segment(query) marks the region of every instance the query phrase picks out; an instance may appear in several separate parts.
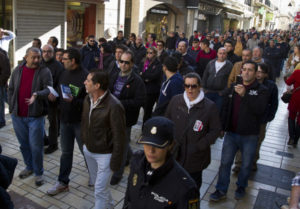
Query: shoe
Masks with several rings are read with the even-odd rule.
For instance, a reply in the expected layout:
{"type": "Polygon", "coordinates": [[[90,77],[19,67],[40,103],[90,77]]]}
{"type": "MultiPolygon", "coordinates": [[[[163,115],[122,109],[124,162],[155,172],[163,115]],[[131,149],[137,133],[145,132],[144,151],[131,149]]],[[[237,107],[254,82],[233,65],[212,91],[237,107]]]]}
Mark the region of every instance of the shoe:
{"type": "Polygon", "coordinates": [[[58,147],[57,144],[55,145],[50,145],[45,149],[44,153],[46,154],[50,154],[56,151],[57,149],[58,151],[58,147]]]}
{"type": "Polygon", "coordinates": [[[240,166],[235,165],[235,166],[232,170],[233,172],[237,174],[237,172],[238,174],[240,170],[240,166]]]}
{"type": "Polygon", "coordinates": [[[51,196],[52,196],[56,195],[60,193],[69,191],[69,189],[68,185],[65,184],[60,182],[58,182],[54,185],[56,186],[54,186],[47,191],[47,194],[51,196]]]}
{"type": "Polygon", "coordinates": [[[44,184],[44,180],[42,175],[38,176],[36,176],[35,179],[35,184],[36,186],[40,186],[44,184]]]}
{"type": "Polygon", "coordinates": [[[23,170],[19,173],[19,177],[20,179],[24,179],[28,177],[32,174],[34,173],[32,172],[34,171],[25,169],[23,170]]]}
{"type": "Polygon", "coordinates": [[[289,138],[289,140],[287,144],[289,145],[293,145],[294,144],[294,140],[291,138],[289,138]]]}
{"type": "Polygon", "coordinates": [[[245,195],[246,194],[245,189],[244,187],[238,187],[236,191],[235,192],[235,199],[238,200],[242,199],[245,195]]]}
{"type": "Polygon", "coordinates": [[[116,185],[120,182],[122,178],[118,178],[113,176],[111,179],[110,184],[111,185],[116,185]]]}
{"type": "Polygon", "coordinates": [[[210,195],[210,200],[217,202],[221,200],[226,198],[226,194],[218,190],[215,191],[215,192],[210,195]]]}

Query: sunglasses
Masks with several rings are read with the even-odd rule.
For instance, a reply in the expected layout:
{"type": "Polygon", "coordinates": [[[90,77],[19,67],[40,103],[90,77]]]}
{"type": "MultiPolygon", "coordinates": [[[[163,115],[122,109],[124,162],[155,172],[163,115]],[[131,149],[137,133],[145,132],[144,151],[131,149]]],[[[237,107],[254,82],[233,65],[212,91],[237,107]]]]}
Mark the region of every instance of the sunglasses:
{"type": "Polygon", "coordinates": [[[127,61],[122,60],[118,61],[122,64],[125,63],[127,65],[131,64],[130,63],[130,61],[127,61]]]}
{"type": "Polygon", "coordinates": [[[189,84],[184,84],[184,87],[188,89],[190,88],[194,89],[198,87],[198,85],[197,84],[187,85],[189,84]]]}
{"type": "Polygon", "coordinates": [[[147,54],[153,54],[153,52],[147,52],[147,54]]]}

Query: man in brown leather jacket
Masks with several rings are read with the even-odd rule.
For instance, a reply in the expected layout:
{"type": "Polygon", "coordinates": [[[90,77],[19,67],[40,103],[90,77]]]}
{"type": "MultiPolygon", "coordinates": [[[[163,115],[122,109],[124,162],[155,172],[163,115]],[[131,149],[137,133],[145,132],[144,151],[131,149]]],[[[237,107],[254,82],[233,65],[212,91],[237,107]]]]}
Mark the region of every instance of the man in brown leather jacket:
{"type": "Polygon", "coordinates": [[[83,109],[81,128],[82,138],[84,144],[83,149],[85,157],[88,167],[92,183],[95,187],[95,208],[113,208],[112,200],[108,186],[109,181],[113,171],[115,172],[119,170],[123,161],[123,153],[125,149],[125,132],[126,128],[125,121],[125,112],[123,107],[119,100],[110,93],[108,89],[108,85],[109,81],[107,73],[103,72],[90,72],[84,83],[88,94],[84,100],[83,109]]]}

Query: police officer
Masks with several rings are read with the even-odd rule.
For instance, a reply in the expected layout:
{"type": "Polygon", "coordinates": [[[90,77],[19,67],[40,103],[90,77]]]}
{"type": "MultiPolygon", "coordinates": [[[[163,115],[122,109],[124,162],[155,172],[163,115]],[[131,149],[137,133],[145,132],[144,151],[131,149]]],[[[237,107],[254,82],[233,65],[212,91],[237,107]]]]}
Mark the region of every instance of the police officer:
{"type": "Polygon", "coordinates": [[[125,196],[123,209],[158,209],[163,208],[182,209],[186,209],[190,208],[195,209],[199,209],[199,192],[195,183],[189,175],[173,158],[170,152],[173,146],[173,133],[174,125],[172,121],[164,117],[154,117],[145,122],[141,137],[138,141],[138,143],[143,144],[144,151],[139,151],[134,154],[132,158],[130,172],[126,194],[125,196]]]}

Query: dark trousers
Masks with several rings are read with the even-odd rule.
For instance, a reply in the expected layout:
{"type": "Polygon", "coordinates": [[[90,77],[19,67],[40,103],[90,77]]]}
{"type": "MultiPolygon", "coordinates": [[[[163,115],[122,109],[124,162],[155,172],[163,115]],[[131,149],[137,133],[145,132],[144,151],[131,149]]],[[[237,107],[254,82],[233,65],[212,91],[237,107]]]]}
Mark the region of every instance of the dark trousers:
{"type": "Polygon", "coordinates": [[[153,107],[158,98],[159,94],[157,93],[155,94],[147,94],[146,96],[146,100],[144,108],[144,112],[143,123],[144,123],[149,119],[151,118],[152,114],[153,107]]]}
{"type": "Polygon", "coordinates": [[[49,129],[49,136],[48,138],[50,147],[52,145],[56,145],[58,144],[57,137],[58,139],[59,123],[58,108],[57,104],[51,104],[48,109],[49,113],[48,111],[49,129]]]}
{"type": "Polygon", "coordinates": [[[190,173],[189,173],[192,178],[193,178],[196,183],[198,190],[201,188],[202,182],[202,171],[198,171],[200,172],[190,173]]]}

